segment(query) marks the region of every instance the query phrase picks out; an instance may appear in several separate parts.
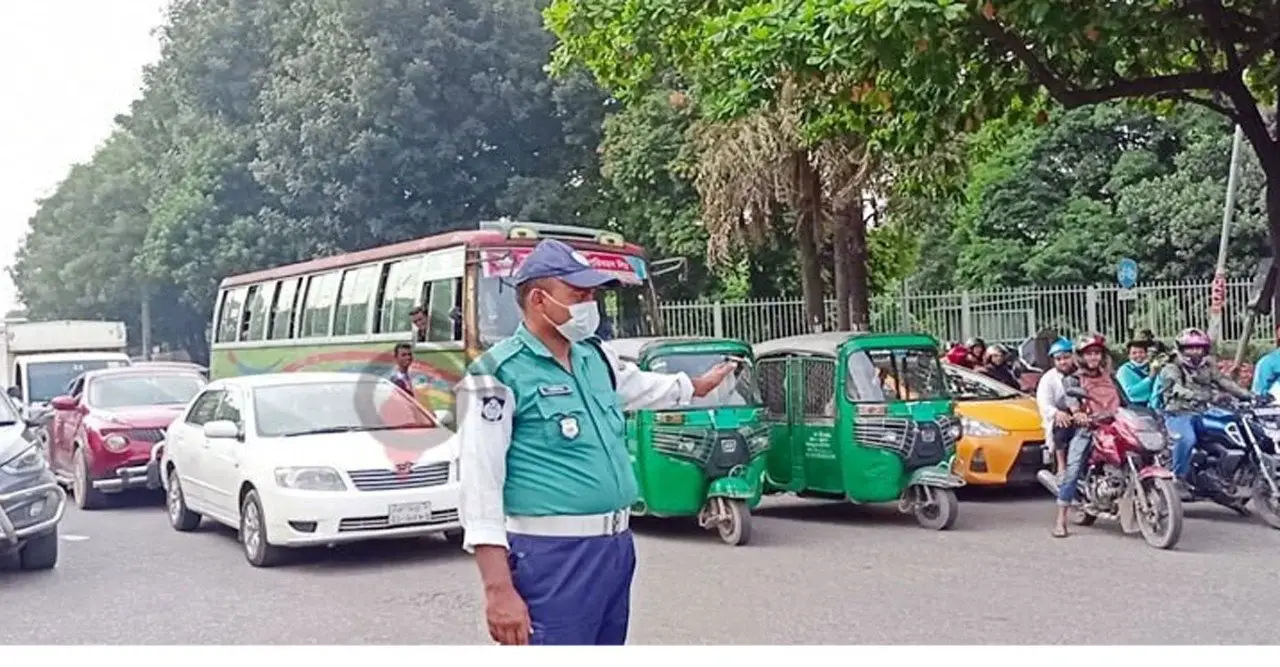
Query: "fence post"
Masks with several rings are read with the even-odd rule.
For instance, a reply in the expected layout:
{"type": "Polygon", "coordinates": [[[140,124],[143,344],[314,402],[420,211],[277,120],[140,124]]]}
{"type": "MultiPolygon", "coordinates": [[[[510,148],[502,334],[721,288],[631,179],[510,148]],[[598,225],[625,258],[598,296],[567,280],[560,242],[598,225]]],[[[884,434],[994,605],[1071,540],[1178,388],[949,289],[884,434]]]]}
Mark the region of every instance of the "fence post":
{"type": "Polygon", "coordinates": [[[723,338],[724,336],[723,309],[721,300],[713,303],[713,335],[717,338],[723,338]]]}
{"type": "Polygon", "coordinates": [[[1096,286],[1089,286],[1086,293],[1087,327],[1089,333],[1094,333],[1099,331],[1098,326],[1098,292],[1096,286]]]}
{"type": "Polygon", "coordinates": [[[969,290],[964,290],[961,294],[961,339],[966,341],[974,336],[973,329],[972,319],[971,296],[969,290]]]}
{"type": "Polygon", "coordinates": [[[905,278],[901,281],[900,290],[900,312],[898,325],[893,329],[899,331],[907,331],[911,330],[910,324],[910,312],[908,288],[907,280],[905,278]]]}

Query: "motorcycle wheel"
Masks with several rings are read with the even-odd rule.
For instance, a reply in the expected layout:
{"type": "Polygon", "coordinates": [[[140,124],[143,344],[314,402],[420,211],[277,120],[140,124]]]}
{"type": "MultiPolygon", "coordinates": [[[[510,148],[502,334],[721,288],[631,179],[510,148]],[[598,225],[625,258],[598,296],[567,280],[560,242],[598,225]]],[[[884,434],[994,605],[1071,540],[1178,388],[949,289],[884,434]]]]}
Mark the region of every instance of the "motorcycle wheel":
{"type": "Polygon", "coordinates": [[[726,500],[720,501],[725,503],[727,519],[716,527],[723,542],[732,546],[743,546],[749,543],[751,535],[751,516],[745,502],[740,500],[726,500]]]}
{"type": "Polygon", "coordinates": [[[1280,530],[1280,505],[1271,495],[1268,489],[1263,488],[1255,490],[1251,503],[1251,509],[1271,528],[1280,530]]]}
{"type": "Polygon", "coordinates": [[[1183,523],[1183,510],[1180,496],[1171,480],[1163,479],[1149,479],[1142,482],[1141,491],[1145,494],[1148,504],[1152,505],[1163,520],[1157,519],[1154,523],[1151,517],[1139,508],[1135,508],[1137,514],[1136,518],[1145,542],[1158,549],[1171,549],[1179,541],[1183,523]]]}

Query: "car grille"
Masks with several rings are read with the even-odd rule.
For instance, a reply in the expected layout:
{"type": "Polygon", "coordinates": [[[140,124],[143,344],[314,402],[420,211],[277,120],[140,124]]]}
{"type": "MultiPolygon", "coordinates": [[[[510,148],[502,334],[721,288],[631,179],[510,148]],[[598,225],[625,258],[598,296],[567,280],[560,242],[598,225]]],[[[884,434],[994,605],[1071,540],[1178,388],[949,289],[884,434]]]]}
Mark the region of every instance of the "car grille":
{"type": "Polygon", "coordinates": [[[385,530],[393,528],[400,528],[446,524],[458,521],[459,513],[455,508],[434,513],[429,521],[417,523],[393,526],[389,525],[387,516],[353,517],[341,519],[338,530],[344,532],[375,530],[385,530]]]}
{"type": "Polygon", "coordinates": [[[1022,444],[1015,465],[1021,467],[1030,467],[1038,469],[1044,466],[1043,461],[1042,454],[1045,443],[1042,441],[1031,441],[1022,444]]]}
{"type": "Polygon", "coordinates": [[[355,487],[361,491],[375,491],[419,488],[443,485],[449,480],[449,463],[441,462],[415,467],[407,473],[399,473],[391,469],[372,469],[347,471],[355,487]]]}
{"type": "Polygon", "coordinates": [[[156,443],[164,439],[165,433],[163,429],[155,428],[140,428],[136,429],[130,429],[124,433],[129,440],[156,443]]]}

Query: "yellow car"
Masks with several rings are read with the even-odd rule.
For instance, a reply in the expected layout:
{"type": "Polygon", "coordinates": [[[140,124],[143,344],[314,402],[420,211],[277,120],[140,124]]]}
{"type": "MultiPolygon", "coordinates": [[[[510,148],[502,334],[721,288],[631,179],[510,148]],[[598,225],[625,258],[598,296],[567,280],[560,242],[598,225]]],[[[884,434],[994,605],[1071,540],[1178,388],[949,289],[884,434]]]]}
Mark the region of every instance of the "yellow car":
{"type": "Polygon", "coordinates": [[[1052,452],[1045,445],[1039,412],[1034,398],[977,372],[948,364],[943,365],[955,401],[955,411],[961,420],[963,433],[957,448],[957,474],[963,476],[967,484],[985,486],[1035,484],[1038,470],[1052,468],[1052,452]]]}

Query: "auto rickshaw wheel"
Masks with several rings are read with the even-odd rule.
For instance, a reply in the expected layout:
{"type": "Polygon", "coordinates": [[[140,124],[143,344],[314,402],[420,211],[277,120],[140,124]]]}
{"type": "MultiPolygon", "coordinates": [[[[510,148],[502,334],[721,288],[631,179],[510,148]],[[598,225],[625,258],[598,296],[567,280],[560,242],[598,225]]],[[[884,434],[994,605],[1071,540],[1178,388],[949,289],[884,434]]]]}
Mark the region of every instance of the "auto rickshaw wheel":
{"type": "Polygon", "coordinates": [[[721,519],[716,526],[718,533],[724,542],[732,546],[742,546],[748,544],[751,534],[751,517],[749,509],[744,501],[719,498],[712,501],[721,505],[721,519]]]}
{"type": "Polygon", "coordinates": [[[953,489],[935,487],[928,490],[920,489],[920,495],[925,496],[929,491],[933,497],[932,503],[923,498],[915,504],[913,511],[915,517],[919,525],[924,528],[934,530],[947,530],[953,527],[958,515],[959,505],[958,499],[953,489]]]}

